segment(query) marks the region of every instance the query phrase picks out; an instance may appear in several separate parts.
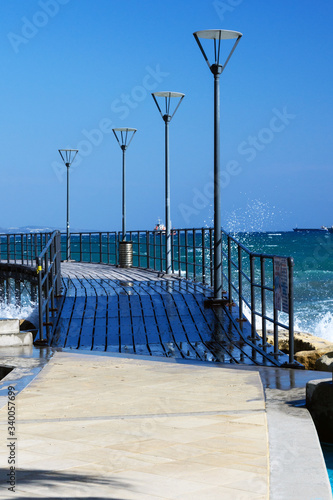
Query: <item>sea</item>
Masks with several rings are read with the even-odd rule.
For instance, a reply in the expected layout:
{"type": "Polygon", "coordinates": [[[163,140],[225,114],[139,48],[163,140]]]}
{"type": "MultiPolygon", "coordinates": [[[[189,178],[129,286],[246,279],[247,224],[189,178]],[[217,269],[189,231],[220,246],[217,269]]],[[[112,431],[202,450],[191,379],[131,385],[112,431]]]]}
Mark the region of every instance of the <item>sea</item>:
{"type": "Polygon", "coordinates": [[[280,256],[293,257],[294,261],[294,293],[295,331],[306,332],[324,338],[333,342],[333,234],[325,231],[311,232],[299,232],[289,231],[287,232],[273,232],[239,233],[235,235],[248,249],[257,252],[280,256]]]}

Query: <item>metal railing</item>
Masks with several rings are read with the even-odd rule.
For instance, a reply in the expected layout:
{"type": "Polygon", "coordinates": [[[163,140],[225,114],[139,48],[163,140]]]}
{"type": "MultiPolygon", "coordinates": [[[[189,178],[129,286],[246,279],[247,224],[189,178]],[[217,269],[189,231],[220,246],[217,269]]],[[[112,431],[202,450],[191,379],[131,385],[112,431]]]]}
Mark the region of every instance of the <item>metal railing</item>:
{"type": "MultiPolygon", "coordinates": [[[[278,342],[279,327],[289,332],[289,362],[294,363],[294,315],[293,292],[293,271],[294,263],[292,258],[253,252],[248,249],[233,236],[222,230],[222,278],[225,289],[223,293],[230,306],[238,305],[237,320],[240,330],[247,319],[251,324],[251,339],[256,340],[257,331],[261,331],[263,350],[267,347],[267,332],[272,330],[275,357],[279,355],[278,342]],[[287,302],[284,306],[285,313],[281,313],[277,295],[279,290],[274,284],[277,274],[277,259],[283,262],[286,276],[284,284],[287,302]]],[[[213,257],[214,253],[214,232],[212,228],[172,229],[172,272],[180,277],[201,283],[212,288],[214,281],[213,257]]],[[[97,262],[118,265],[118,244],[122,239],[122,232],[72,233],[72,259],[87,262],[97,262]]],[[[133,265],[161,272],[166,271],[165,235],[163,231],[138,231],[127,231],[126,239],[133,241],[133,265]]],[[[66,240],[63,234],[62,241],[62,252],[65,259],[66,240]]]]}
{"type": "Polygon", "coordinates": [[[0,263],[15,264],[23,265],[33,267],[36,265],[36,258],[45,246],[52,233],[27,233],[29,234],[22,233],[18,234],[14,234],[0,234],[0,263]]]}
{"type": "MultiPolygon", "coordinates": [[[[73,260],[83,262],[94,262],[118,265],[118,251],[119,233],[115,232],[77,232],[70,234],[71,258],[73,260]]],[[[66,248],[67,250],[67,238],[66,234],[62,233],[61,238],[61,253],[63,261],[67,258],[66,248]]]]}
{"type": "MultiPolygon", "coordinates": [[[[257,331],[261,330],[262,348],[267,348],[267,333],[271,328],[274,345],[274,355],[279,356],[278,341],[279,328],[289,331],[289,362],[294,364],[293,258],[252,252],[231,235],[222,230],[222,278],[225,289],[224,295],[231,307],[237,307],[237,322],[241,330],[246,319],[251,323],[251,338],[255,340],[257,331]],[[285,272],[285,294],[284,313],[280,313],[280,309],[278,293],[280,289],[276,285],[277,268],[282,262],[285,272]]],[[[55,313],[54,298],[60,294],[60,258],[66,259],[66,234],[55,233],[0,235],[0,262],[24,264],[38,268],[40,339],[44,340],[44,326],[48,337],[51,324],[50,315],[55,313]]],[[[208,287],[212,287],[214,282],[213,256],[214,252],[214,232],[212,228],[172,229],[172,272],[180,277],[198,282],[208,287]]],[[[101,263],[118,265],[118,244],[122,239],[122,232],[112,232],[89,232],[71,233],[71,259],[76,261],[101,263]]],[[[165,235],[163,231],[139,231],[127,231],[126,239],[133,241],[133,266],[162,272],[166,272],[165,235]]]]}
{"type": "Polygon", "coordinates": [[[55,231],[50,237],[47,243],[41,252],[36,258],[36,264],[38,279],[38,296],[39,318],[39,343],[49,343],[50,333],[50,329],[53,325],[50,316],[54,317],[57,310],[55,302],[55,298],[61,295],[61,245],[60,240],[61,236],[59,231],[55,231]],[[46,331],[46,340],[44,337],[44,326],[46,331]]]}
{"type": "Polygon", "coordinates": [[[222,237],[223,278],[227,288],[226,294],[230,305],[236,300],[238,307],[238,316],[237,321],[241,324],[247,317],[251,324],[251,339],[256,340],[257,331],[261,331],[262,345],[264,349],[268,346],[267,339],[267,334],[270,324],[273,335],[274,354],[277,358],[279,354],[278,336],[280,328],[289,331],[289,363],[294,364],[294,279],[293,275],[294,261],[292,257],[288,257],[252,252],[231,235],[223,232],[222,237]],[[281,309],[284,322],[279,319],[281,309]],[[283,296],[279,295],[283,288],[283,296]]]}
{"type": "MultiPolygon", "coordinates": [[[[56,311],[55,302],[55,297],[60,295],[61,291],[61,279],[60,264],[61,260],[60,241],[61,236],[59,230],[52,233],[4,234],[0,234],[0,263],[18,266],[20,272],[24,274],[24,267],[27,271],[36,270],[37,274],[38,317],[39,319],[39,339],[41,343],[45,343],[44,334],[44,326],[47,339],[49,337],[51,325],[50,316],[54,316],[56,311]]],[[[29,276],[31,280],[30,272],[29,276]]]]}

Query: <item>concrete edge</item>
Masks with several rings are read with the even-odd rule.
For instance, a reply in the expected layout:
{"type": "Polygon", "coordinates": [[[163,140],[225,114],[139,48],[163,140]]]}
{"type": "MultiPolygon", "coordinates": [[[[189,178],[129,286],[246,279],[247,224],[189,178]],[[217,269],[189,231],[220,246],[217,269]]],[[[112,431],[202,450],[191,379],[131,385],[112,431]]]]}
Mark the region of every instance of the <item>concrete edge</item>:
{"type": "Polygon", "coordinates": [[[265,388],[269,446],[270,486],[270,500],[284,500],[288,499],[299,500],[332,500],[332,491],[319,439],[312,419],[310,414],[301,401],[305,404],[305,388],[300,388],[284,391],[265,388]]]}

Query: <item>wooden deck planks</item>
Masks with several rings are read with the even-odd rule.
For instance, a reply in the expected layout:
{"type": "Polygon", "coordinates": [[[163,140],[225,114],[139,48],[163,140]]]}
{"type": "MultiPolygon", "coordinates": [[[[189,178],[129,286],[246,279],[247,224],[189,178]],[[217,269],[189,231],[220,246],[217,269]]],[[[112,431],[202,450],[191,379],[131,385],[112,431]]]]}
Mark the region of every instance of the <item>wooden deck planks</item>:
{"type": "Polygon", "coordinates": [[[68,262],[62,264],[62,271],[64,295],[61,311],[53,332],[52,345],[65,348],[164,356],[172,356],[178,358],[251,364],[272,364],[257,348],[244,340],[235,327],[226,310],[216,311],[204,308],[204,299],[211,291],[202,285],[172,277],[167,277],[153,271],[141,269],[123,269],[103,264],[95,264],[68,262]]]}

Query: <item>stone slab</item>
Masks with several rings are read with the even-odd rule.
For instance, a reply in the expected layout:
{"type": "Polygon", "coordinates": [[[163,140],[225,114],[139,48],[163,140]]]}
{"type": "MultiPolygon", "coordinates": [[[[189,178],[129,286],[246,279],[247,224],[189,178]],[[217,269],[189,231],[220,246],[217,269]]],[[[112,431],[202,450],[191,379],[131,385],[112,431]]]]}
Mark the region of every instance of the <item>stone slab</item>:
{"type": "Polygon", "coordinates": [[[5,334],[15,334],[20,332],[20,320],[18,319],[0,319],[0,335],[5,334]]]}
{"type": "Polygon", "coordinates": [[[14,333],[6,334],[2,333],[0,336],[0,349],[4,347],[19,347],[32,345],[33,341],[33,336],[31,332],[23,332],[19,333],[14,333]]]}

